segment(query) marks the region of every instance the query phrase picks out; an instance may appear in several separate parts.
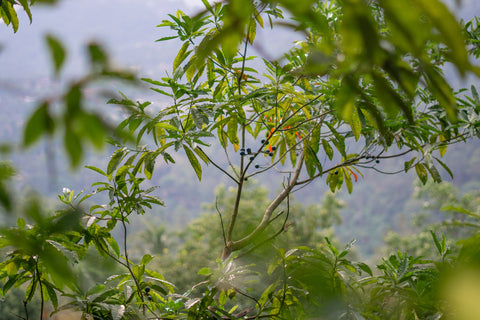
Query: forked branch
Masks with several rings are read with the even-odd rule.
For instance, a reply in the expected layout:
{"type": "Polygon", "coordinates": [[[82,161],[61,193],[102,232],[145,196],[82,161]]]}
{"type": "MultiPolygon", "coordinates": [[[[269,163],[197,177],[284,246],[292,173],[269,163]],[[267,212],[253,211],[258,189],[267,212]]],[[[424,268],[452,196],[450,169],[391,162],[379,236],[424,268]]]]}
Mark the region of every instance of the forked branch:
{"type": "Polygon", "coordinates": [[[256,228],[249,234],[243,238],[237,241],[229,240],[226,245],[223,252],[222,257],[224,259],[228,258],[228,257],[232,252],[237,251],[253,243],[262,233],[270,223],[274,212],[278,207],[288,196],[294,187],[296,185],[302,169],[304,155],[302,151],[298,158],[292,177],[287,185],[277,196],[270,204],[266,209],[263,216],[262,220],[256,228]]]}

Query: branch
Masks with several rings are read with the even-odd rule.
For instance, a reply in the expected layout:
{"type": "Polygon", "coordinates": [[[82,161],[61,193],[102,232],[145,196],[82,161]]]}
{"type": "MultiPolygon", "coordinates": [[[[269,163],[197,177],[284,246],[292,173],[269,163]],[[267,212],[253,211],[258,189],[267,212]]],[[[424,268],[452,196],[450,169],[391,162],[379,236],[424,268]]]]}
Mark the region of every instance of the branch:
{"type": "Polygon", "coordinates": [[[233,180],[235,182],[238,184],[238,182],[235,178],[213,161],[212,160],[198,145],[197,147],[213,165],[223,173],[233,180]]]}
{"type": "Polygon", "coordinates": [[[298,157],[296,166],[292,177],[285,189],[278,195],[266,209],[262,220],[255,230],[254,230],[248,235],[241,239],[237,241],[231,241],[227,242],[226,250],[227,248],[230,252],[239,250],[245,247],[253,242],[255,238],[259,236],[270,223],[271,217],[274,211],[288,196],[295,185],[296,185],[302,168],[304,155],[303,152],[298,157]]]}
{"type": "Polygon", "coordinates": [[[227,242],[226,237],[224,225],[223,218],[221,212],[218,207],[218,198],[217,196],[215,203],[216,210],[219,215],[220,220],[221,224],[222,232],[224,243],[225,246],[227,242]]]}

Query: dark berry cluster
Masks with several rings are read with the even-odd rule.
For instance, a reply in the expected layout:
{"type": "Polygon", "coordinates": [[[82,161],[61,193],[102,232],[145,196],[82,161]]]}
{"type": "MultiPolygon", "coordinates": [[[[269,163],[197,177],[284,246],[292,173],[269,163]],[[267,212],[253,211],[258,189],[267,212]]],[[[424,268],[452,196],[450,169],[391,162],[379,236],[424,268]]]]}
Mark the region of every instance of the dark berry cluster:
{"type": "Polygon", "coordinates": [[[146,288],[145,286],[144,292],[145,290],[145,294],[148,300],[151,301],[152,301],[152,297],[149,292],[151,291],[151,288],[147,286],[146,288]]]}

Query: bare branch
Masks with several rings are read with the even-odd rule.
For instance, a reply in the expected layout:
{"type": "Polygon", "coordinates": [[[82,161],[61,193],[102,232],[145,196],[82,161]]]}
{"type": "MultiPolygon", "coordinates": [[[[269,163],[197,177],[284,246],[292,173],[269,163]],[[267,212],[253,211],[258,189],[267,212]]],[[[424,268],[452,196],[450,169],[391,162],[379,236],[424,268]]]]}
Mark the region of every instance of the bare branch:
{"type": "Polygon", "coordinates": [[[197,147],[213,165],[222,172],[235,182],[238,183],[237,179],[236,179],[225,170],[222,168],[211,159],[198,145],[197,147]]]}

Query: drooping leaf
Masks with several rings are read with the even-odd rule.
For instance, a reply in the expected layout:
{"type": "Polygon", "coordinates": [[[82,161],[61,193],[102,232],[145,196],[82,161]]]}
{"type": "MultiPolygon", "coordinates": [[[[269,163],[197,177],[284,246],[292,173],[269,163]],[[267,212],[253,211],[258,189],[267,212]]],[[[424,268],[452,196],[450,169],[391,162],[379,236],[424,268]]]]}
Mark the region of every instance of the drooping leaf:
{"type": "Polygon", "coordinates": [[[49,135],[53,134],[54,130],[54,121],[50,114],[49,109],[49,103],[45,101],[39,105],[27,122],[24,131],[24,135],[23,142],[24,146],[29,146],[38,140],[41,136],[45,134],[49,135]]]}
{"type": "Polygon", "coordinates": [[[454,178],[452,177],[454,177],[452,172],[448,166],[446,164],[436,157],[433,158],[447,171],[447,172],[452,179],[454,178]]]}
{"type": "Polygon", "coordinates": [[[175,72],[183,61],[186,59],[189,54],[187,51],[188,48],[190,43],[189,42],[185,42],[182,46],[174,60],[173,65],[173,72],[175,72]]]}
{"type": "Polygon", "coordinates": [[[428,174],[424,164],[422,163],[417,163],[415,166],[416,171],[417,175],[422,183],[424,184],[427,182],[428,178],[428,174]]]}
{"type": "Polygon", "coordinates": [[[185,151],[190,163],[196,174],[199,180],[201,180],[202,174],[202,169],[200,164],[198,160],[194,154],[188,146],[184,145],[183,147],[185,151]]]}
{"type": "Polygon", "coordinates": [[[70,161],[73,167],[75,167],[79,164],[81,159],[83,155],[83,151],[82,140],[78,135],[77,133],[71,130],[67,129],[68,130],[65,130],[64,140],[64,144],[68,155],[69,155],[70,161]]]}
{"type": "Polygon", "coordinates": [[[108,56],[106,52],[101,45],[95,42],[92,42],[88,44],[89,63],[90,61],[91,70],[94,72],[99,72],[104,71],[108,68],[109,60],[108,56]]]}
{"type": "Polygon", "coordinates": [[[50,34],[46,35],[46,40],[53,63],[55,75],[58,76],[65,61],[66,55],[66,51],[63,46],[60,40],[54,36],[50,34]]]}
{"type": "Polygon", "coordinates": [[[322,144],[325,152],[329,159],[332,160],[334,154],[333,149],[330,145],[327,140],[323,139],[322,140],[322,144]]]}
{"type": "Polygon", "coordinates": [[[125,156],[126,150],[122,148],[114,152],[107,166],[107,175],[110,176],[111,176],[121,162],[124,156],[125,156]]]}
{"type": "Polygon", "coordinates": [[[27,14],[29,18],[30,23],[32,23],[32,15],[30,9],[30,7],[27,1],[28,0],[18,0],[24,9],[27,14]]]}

